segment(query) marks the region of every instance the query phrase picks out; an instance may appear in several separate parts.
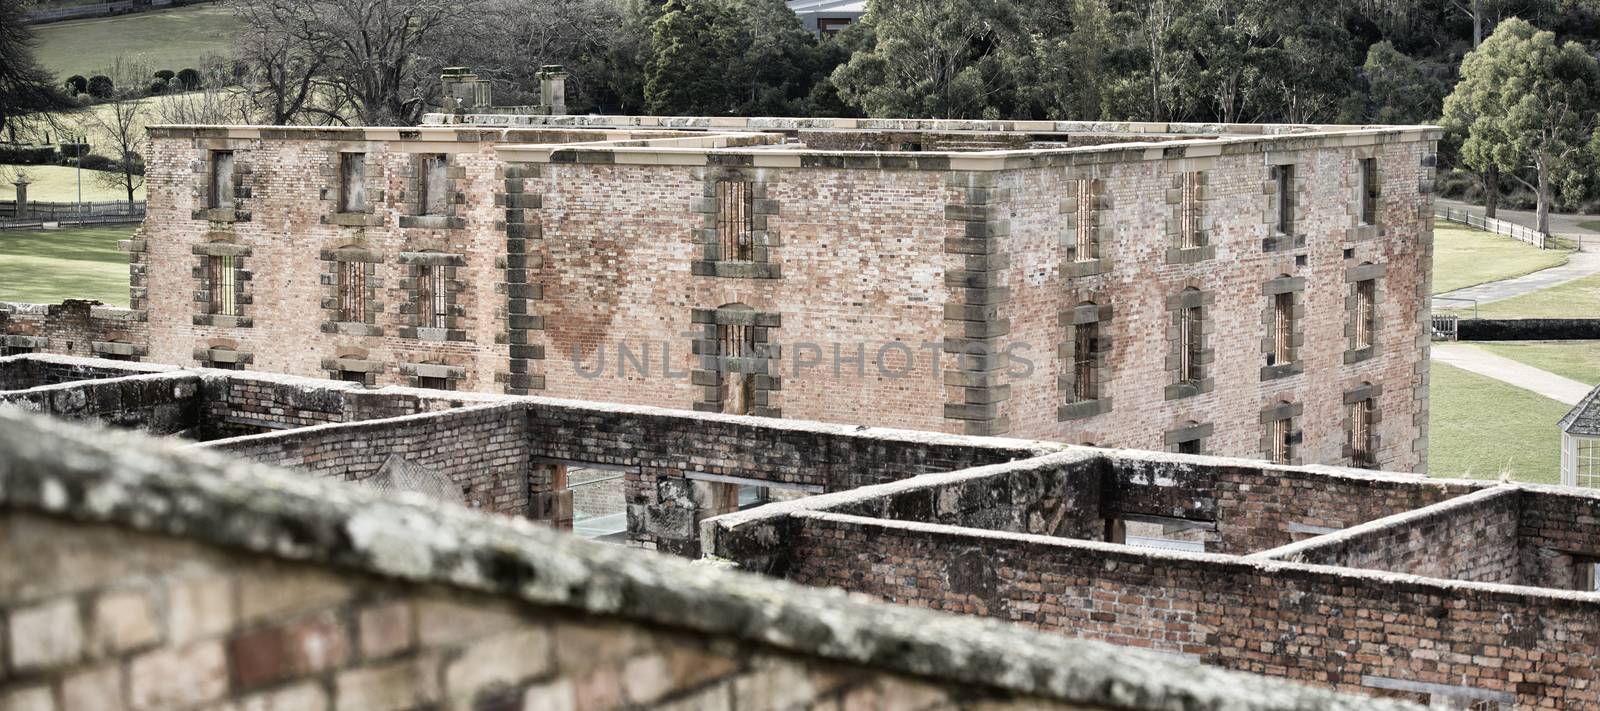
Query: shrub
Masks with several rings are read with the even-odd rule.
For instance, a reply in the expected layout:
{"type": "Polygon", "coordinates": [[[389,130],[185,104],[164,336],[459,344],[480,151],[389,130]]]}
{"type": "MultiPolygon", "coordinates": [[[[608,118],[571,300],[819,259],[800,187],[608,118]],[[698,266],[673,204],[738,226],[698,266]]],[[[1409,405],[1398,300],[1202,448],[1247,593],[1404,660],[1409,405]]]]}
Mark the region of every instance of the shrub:
{"type": "Polygon", "coordinates": [[[88,93],[79,93],[75,95],[74,100],[81,106],[87,106],[91,104],[94,98],[88,93]]]}
{"type": "Polygon", "coordinates": [[[115,160],[106,156],[95,154],[86,154],[78,162],[79,167],[86,170],[93,170],[116,171],[121,169],[115,160]]]}
{"type": "Polygon", "coordinates": [[[73,75],[66,80],[64,84],[70,94],[75,95],[87,92],[88,79],[80,75],[73,75]]]}
{"type": "Polygon", "coordinates": [[[163,83],[169,82],[174,78],[175,74],[172,70],[164,69],[154,72],[153,76],[163,81],[163,83]]]}
{"type": "Polygon", "coordinates": [[[184,90],[193,90],[201,88],[202,81],[200,73],[195,68],[185,68],[176,73],[176,78],[179,82],[184,90]]]}
{"type": "Polygon", "coordinates": [[[158,78],[152,80],[147,87],[147,95],[159,95],[164,93],[168,87],[167,82],[166,82],[158,78]]]}
{"type": "Polygon", "coordinates": [[[6,146],[0,148],[0,164],[25,165],[42,165],[55,163],[56,158],[56,148],[47,146],[43,147],[14,147],[6,146]]]}
{"type": "Polygon", "coordinates": [[[87,93],[96,98],[103,99],[111,97],[115,90],[115,86],[111,79],[104,75],[96,75],[88,80],[87,89],[87,93]]]}
{"type": "Polygon", "coordinates": [[[88,155],[92,149],[91,145],[85,142],[81,143],[75,142],[64,141],[57,144],[57,151],[64,164],[81,155],[88,155]]]}

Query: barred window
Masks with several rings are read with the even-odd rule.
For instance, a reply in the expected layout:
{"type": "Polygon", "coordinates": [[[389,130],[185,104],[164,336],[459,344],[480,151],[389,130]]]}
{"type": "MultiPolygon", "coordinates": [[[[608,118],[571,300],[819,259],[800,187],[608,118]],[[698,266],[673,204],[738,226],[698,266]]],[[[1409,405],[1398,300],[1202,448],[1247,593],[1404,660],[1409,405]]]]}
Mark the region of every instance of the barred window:
{"type": "Polygon", "coordinates": [[[1182,174],[1182,191],[1180,207],[1180,247],[1186,249],[1204,246],[1200,208],[1201,173],[1191,171],[1182,174]]]}
{"type": "Polygon", "coordinates": [[[1276,229],[1281,234],[1291,234],[1293,230],[1293,183],[1294,165],[1279,165],[1274,167],[1273,171],[1276,184],[1276,229]]]}
{"type": "Polygon", "coordinates": [[[1360,222],[1365,225],[1375,225],[1377,221],[1378,180],[1377,173],[1376,159],[1372,158],[1360,160],[1360,222]]]}
{"type": "MultiPolygon", "coordinates": [[[[755,377],[738,369],[730,369],[724,359],[723,370],[723,384],[726,389],[723,412],[731,414],[747,415],[752,413],[755,406],[755,377]]],[[[719,324],[717,328],[718,340],[718,353],[723,358],[749,358],[755,355],[754,327],[745,325],[719,324]]]]}
{"type": "Polygon", "coordinates": [[[1295,418],[1291,417],[1286,417],[1271,422],[1271,462],[1279,464],[1288,464],[1292,462],[1293,448],[1296,439],[1294,426],[1295,418]]]}
{"type": "Polygon", "coordinates": [[[1190,454],[1195,455],[1202,454],[1201,440],[1197,438],[1194,439],[1177,442],[1177,452],[1181,454],[1190,454]]]}
{"type": "Polygon", "coordinates": [[[207,257],[207,264],[209,291],[209,312],[214,315],[231,316],[239,315],[237,300],[237,280],[236,259],[233,255],[219,256],[207,257]]]}
{"type": "Polygon", "coordinates": [[[1294,296],[1291,291],[1273,295],[1273,340],[1272,361],[1268,365],[1280,365],[1294,362],[1295,356],[1293,339],[1295,327],[1294,318],[1294,296]]]}
{"type": "Polygon", "coordinates": [[[452,390],[451,378],[444,377],[418,376],[417,381],[417,387],[422,388],[440,390],[452,390]]]}
{"type": "Polygon", "coordinates": [[[448,296],[446,276],[447,267],[432,265],[419,265],[416,278],[418,326],[426,328],[448,328],[448,296]]]}
{"type": "Polygon", "coordinates": [[[1070,402],[1076,403],[1099,399],[1099,386],[1097,369],[1096,344],[1099,334],[1099,324],[1094,322],[1076,324],[1073,328],[1073,378],[1070,402]]]}
{"type": "Polygon", "coordinates": [[[366,313],[366,263],[355,261],[343,261],[338,263],[338,298],[339,302],[338,317],[340,322],[364,322],[366,313]]]}
{"type": "Polygon", "coordinates": [[[365,153],[339,153],[339,208],[340,212],[355,213],[366,212],[368,208],[365,186],[365,153]]]}
{"type": "Polygon", "coordinates": [[[448,209],[447,157],[442,154],[426,155],[421,158],[418,180],[418,188],[420,192],[418,204],[422,215],[445,215],[448,209]]]}
{"type": "Polygon", "coordinates": [[[1095,207],[1092,180],[1076,180],[1076,199],[1077,209],[1074,254],[1074,261],[1091,261],[1095,259],[1095,207]]]}
{"type": "Polygon", "coordinates": [[[1349,404],[1347,416],[1349,424],[1347,435],[1347,445],[1351,454],[1351,462],[1357,466],[1366,466],[1375,462],[1375,445],[1374,432],[1376,399],[1368,397],[1349,404]]]}
{"type": "Polygon", "coordinates": [[[1374,344],[1374,335],[1376,330],[1377,316],[1376,280],[1368,279],[1356,282],[1355,345],[1357,349],[1369,347],[1374,344]]]}
{"type": "Polygon", "coordinates": [[[715,186],[718,205],[717,226],[721,250],[721,259],[728,261],[751,261],[753,257],[753,183],[746,181],[718,181],[715,186]]]}
{"type": "Polygon", "coordinates": [[[1196,383],[1203,378],[1203,370],[1200,362],[1203,343],[1202,323],[1203,315],[1201,306],[1182,307],[1179,319],[1179,347],[1178,378],[1180,382],[1196,383]]]}
{"type": "Polygon", "coordinates": [[[208,208],[229,209],[235,207],[234,155],[233,151],[213,151],[211,154],[208,208]]]}

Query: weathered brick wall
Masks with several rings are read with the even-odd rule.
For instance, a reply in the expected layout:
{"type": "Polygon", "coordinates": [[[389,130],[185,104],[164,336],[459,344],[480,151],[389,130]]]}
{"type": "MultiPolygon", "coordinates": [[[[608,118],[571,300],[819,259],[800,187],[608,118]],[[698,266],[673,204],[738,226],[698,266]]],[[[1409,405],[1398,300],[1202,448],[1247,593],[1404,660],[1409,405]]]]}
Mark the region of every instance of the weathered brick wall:
{"type": "MultiPolygon", "coordinates": [[[[248,354],[250,368],[324,377],[342,368],[367,374],[370,383],[411,385],[424,367],[455,375],[456,389],[553,395],[684,408],[718,406],[690,344],[705,333],[695,311],[738,304],[763,314],[773,369],[757,391],[759,414],[977,434],[997,434],[1150,449],[1169,448],[1166,434],[1194,423],[1210,427],[1207,453],[1262,457],[1262,410],[1285,398],[1302,406],[1300,462],[1344,462],[1344,395],[1368,382],[1379,395],[1377,463],[1390,470],[1419,470],[1425,450],[1425,317],[1432,146],[1425,131],[1218,141],[1159,152],[1107,145],[1101,150],[993,156],[913,151],[892,154],[713,150],[658,160],[640,148],[513,146],[601,137],[577,132],[426,130],[159,130],[153,139],[151,211],[139,252],[157,359],[186,364],[213,348],[248,354]],[[1109,307],[1106,411],[1080,419],[1061,420],[1063,314],[1085,296],[1109,307]],[[758,185],[762,273],[712,276],[704,259],[710,202],[720,176],[758,185]],[[1203,289],[1210,302],[1210,391],[1168,401],[1168,297],[1185,285],[1203,289]],[[1286,274],[1305,280],[1302,373],[1262,382],[1262,283],[1286,274]],[[456,255],[451,325],[444,341],[413,337],[408,269],[399,255],[426,251],[456,255]],[[245,323],[218,325],[199,314],[195,254],[209,245],[246,249],[245,323]],[[1070,182],[1084,170],[1103,186],[1103,274],[1079,274],[1062,262],[1070,182]],[[1168,264],[1172,176],[1203,169],[1213,257],[1168,264]],[[1349,267],[1371,262],[1382,267],[1380,346],[1372,358],[1345,361],[1349,267]],[[372,322],[356,327],[331,324],[329,255],[343,249],[372,260],[372,322]],[[450,224],[407,222],[417,153],[449,153],[455,202],[450,224]],[[1296,164],[1296,228],[1306,245],[1265,253],[1267,194],[1263,158],[1296,164]],[[210,149],[233,149],[244,190],[238,211],[222,217],[202,209],[201,179],[210,149]],[[335,162],[340,151],[366,151],[371,215],[334,215],[335,162]],[[1356,159],[1375,155],[1383,185],[1378,228],[1355,227],[1356,159]],[[971,342],[1021,349],[1022,359],[956,357],[971,342]]],[[[1015,141],[1030,134],[1007,124],[972,125],[1015,141]]],[[[1208,137],[1215,127],[1177,126],[1175,135],[1208,137]]],[[[1157,141],[1156,127],[1138,125],[1125,136],[1157,141]]],[[[937,134],[933,143],[957,150],[956,134],[937,134]]],[[[1283,127],[1228,130],[1275,135],[1283,127]]]]}
{"type": "Polygon", "coordinates": [[[392,454],[450,480],[470,507],[498,513],[528,515],[530,493],[528,456],[530,441],[523,404],[514,404],[457,409],[446,412],[306,427],[287,432],[243,436],[210,442],[202,446],[269,464],[301,470],[319,476],[359,482],[376,475],[392,454]]]}
{"type": "Polygon", "coordinates": [[[986,700],[996,708],[1111,708],[1107,706],[1057,706],[1047,700],[828,662],[709,635],[510,602],[494,597],[399,583],[337,570],[276,562],[109,527],[71,524],[31,515],[0,514],[0,616],[7,620],[9,659],[0,658],[0,706],[9,709],[97,708],[164,709],[217,704],[295,710],[423,708],[525,709],[591,709],[649,707],[746,709],[827,709],[842,704],[878,705],[909,698],[937,706],[986,700]]]}
{"type": "Polygon", "coordinates": [[[204,409],[201,395],[202,378],[195,373],[174,372],[143,374],[58,384],[0,393],[0,405],[13,405],[23,409],[69,420],[93,421],[124,428],[141,430],[160,435],[173,435],[199,438],[205,429],[204,409]]]}
{"type": "Polygon", "coordinates": [[[1475,689],[1513,699],[1517,708],[1600,709],[1590,686],[1600,647],[1592,622],[1600,607],[1593,596],[1242,560],[1202,554],[1183,554],[1055,538],[978,533],[934,525],[808,512],[799,514],[788,578],[811,585],[838,587],[906,605],[1000,618],[1062,634],[1196,656],[1210,664],[1372,694],[1371,677],[1475,689]]]}
{"type": "Polygon", "coordinates": [[[1121,514],[1139,514],[1217,523],[1215,531],[1205,532],[1206,551],[1233,554],[1256,553],[1289,544],[1299,535],[1343,528],[1430,505],[1475,491],[1478,486],[1461,480],[1436,481],[1423,477],[1345,469],[1282,467],[1179,457],[1138,457],[1112,453],[1107,459],[1107,508],[1121,514]]]}
{"type": "Polygon", "coordinates": [[[86,359],[69,356],[30,355],[0,357],[0,391],[22,390],[40,386],[96,379],[121,377],[141,373],[167,372],[176,369],[172,366],[153,364],[121,363],[99,359],[86,359]]]}
{"type": "Polygon", "coordinates": [[[399,499],[214,454],[179,450],[130,433],[87,429],[0,409],[0,708],[12,708],[510,709],[709,708],[946,708],[1334,710],[1369,707],[1351,698],[1258,677],[1184,665],[1160,656],[1033,633],[1010,626],[870,602],[703,565],[588,543],[504,517],[489,517],[412,498],[399,499]]]}
{"type": "Polygon", "coordinates": [[[464,369],[466,377],[456,385],[467,390],[499,390],[491,378],[505,357],[505,346],[497,344],[496,310],[505,303],[495,286],[504,280],[495,256],[503,253],[503,235],[493,228],[502,217],[497,166],[489,157],[491,141],[514,137],[466,131],[423,142],[401,141],[396,131],[383,141],[362,131],[283,131],[283,136],[262,138],[210,137],[185,128],[154,132],[147,176],[152,196],[146,221],[146,275],[152,359],[185,365],[195,363],[195,351],[220,345],[251,357],[250,369],[322,377],[338,370],[337,359],[376,364],[375,384],[414,384],[400,370],[400,364],[434,363],[464,369]],[[400,330],[413,324],[404,310],[410,295],[401,282],[410,276],[398,255],[432,251],[464,257],[455,277],[465,288],[452,294],[464,340],[428,340],[404,336],[400,330]],[[241,315],[249,325],[198,324],[207,304],[197,298],[196,249],[212,243],[248,248],[241,315]],[[378,314],[366,335],[323,327],[336,320],[324,301],[334,297],[328,255],[342,248],[368,251],[382,256],[369,282],[378,314]],[[450,181],[461,202],[453,205],[458,226],[401,227],[399,218],[414,214],[415,191],[410,184],[418,153],[445,153],[458,176],[450,181]],[[248,169],[238,179],[249,192],[230,221],[208,220],[203,185],[211,149],[233,149],[236,163],[248,169]],[[336,215],[338,151],[365,151],[371,214],[359,218],[361,225],[336,215]]]}
{"type": "Polygon", "coordinates": [[[1521,494],[1513,489],[1491,489],[1484,492],[1371,522],[1357,529],[1292,546],[1270,557],[1298,562],[1405,573],[1427,577],[1522,585],[1518,531],[1521,494]]]}
{"type": "MultiPolygon", "coordinates": [[[[36,304],[0,302],[0,345],[42,353],[91,357],[111,356],[133,360],[147,360],[150,332],[143,313],[125,308],[105,306],[94,300],[69,299],[60,304],[36,304]]],[[[163,361],[158,362],[181,363],[187,361],[163,361]]]]}
{"type": "Polygon", "coordinates": [[[1343,393],[1368,382],[1380,386],[1377,469],[1423,472],[1423,452],[1417,445],[1427,429],[1416,420],[1419,387],[1413,365],[1426,359],[1426,296],[1414,287],[1431,270],[1431,193],[1421,192],[1421,181],[1432,174],[1430,142],[1412,141],[1351,148],[1292,142],[1243,153],[1234,146],[1196,146],[1166,150],[1160,159],[1137,159],[1113,153],[1075,155],[1070,166],[1007,171],[999,184],[1010,193],[1008,233],[1000,240],[1011,261],[1003,279],[1010,292],[997,315],[1010,328],[1007,342],[1030,353],[1031,368],[1013,367],[1001,415],[1010,419],[1011,435],[1171,452],[1164,434],[1193,422],[1214,427],[1202,446],[1207,454],[1264,458],[1262,411],[1282,400],[1303,404],[1299,463],[1346,463],[1343,393]],[[1058,408],[1069,401],[1059,382],[1072,351],[1062,319],[1084,300],[1111,307],[1111,317],[1101,323],[1101,337],[1108,340],[1106,395],[1110,411],[1076,419],[1059,419],[1058,408]],[[1165,390],[1173,384],[1170,298],[1189,286],[1214,299],[1206,308],[1206,377],[1214,381],[1207,393],[1173,399],[1165,390]],[[1284,275],[1305,279],[1298,375],[1263,380],[1264,283],[1284,275]],[[1376,357],[1347,365],[1347,268],[1366,262],[1385,265],[1379,290],[1382,331],[1376,357]],[[1104,273],[1072,276],[1072,230],[1063,226],[1063,201],[1071,202],[1079,176],[1102,184],[1105,202],[1097,217],[1101,232],[1100,257],[1107,262],[1104,273]],[[1203,171],[1208,256],[1197,260],[1169,260],[1169,222],[1178,218],[1169,196],[1175,176],[1188,171],[1203,171]],[[1269,229],[1266,163],[1294,163],[1297,189],[1294,228],[1304,247],[1268,252],[1262,248],[1269,229]],[[1382,183],[1378,230],[1360,231],[1352,214],[1357,158],[1375,151],[1382,183]]]}
{"type": "Polygon", "coordinates": [[[659,410],[532,400],[528,406],[531,455],[538,461],[556,461],[579,467],[592,463],[625,469],[631,544],[692,556],[699,555],[697,512],[713,505],[688,477],[693,474],[735,477],[750,482],[766,482],[831,491],[842,491],[918,475],[1027,458],[1052,449],[1048,444],[1016,440],[972,438],[777,420],[762,421],[753,427],[749,420],[659,410]]]}
{"type": "Polygon", "coordinates": [[[1518,534],[1522,545],[1521,570],[1524,584],[1573,589],[1576,585],[1574,565],[1580,560],[1591,563],[1600,561],[1600,496],[1590,490],[1559,487],[1529,487],[1522,494],[1518,534]]]}

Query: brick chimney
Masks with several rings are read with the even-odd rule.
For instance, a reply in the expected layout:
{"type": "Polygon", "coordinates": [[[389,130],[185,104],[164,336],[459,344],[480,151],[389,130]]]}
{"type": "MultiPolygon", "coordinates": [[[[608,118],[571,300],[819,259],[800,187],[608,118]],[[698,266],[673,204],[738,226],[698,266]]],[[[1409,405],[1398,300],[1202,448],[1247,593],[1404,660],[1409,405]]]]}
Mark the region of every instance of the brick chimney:
{"type": "Polygon", "coordinates": [[[562,65],[543,65],[538,74],[540,89],[540,112],[549,115],[566,115],[565,90],[564,85],[567,74],[562,65]]]}
{"type": "Polygon", "coordinates": [[[447,113],[470,113],[477,109],[492,107],[490,81],[479,78],[467,67],[449,67],[442,70],[441,80],[443,99],[441,108],[447,113]]]}

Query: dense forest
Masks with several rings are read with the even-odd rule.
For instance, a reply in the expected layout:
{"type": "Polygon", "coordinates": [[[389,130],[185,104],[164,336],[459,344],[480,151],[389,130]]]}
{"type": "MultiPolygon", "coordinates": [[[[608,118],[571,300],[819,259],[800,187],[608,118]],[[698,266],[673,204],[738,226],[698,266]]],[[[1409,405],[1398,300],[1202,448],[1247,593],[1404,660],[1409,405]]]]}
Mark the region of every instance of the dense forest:
{"type": "MultiPolygon", "coordinates": [[[[245,29],[235,54],[206,69],[207,100],[187,103],[194,115],[162,118],[193,122],[414,124],[437,99],[439,68],[465,65],[494,81],[498,104],[530,103],[541,64],[567,65],[569,109],[578,112],[696,115],[884,116],[949,118],[1351,123],[1444,123],[1450,130],[1442,149],[1441,191],[1473,199],[1500,196],[1513,205],[1600,207],[1600,142],[1593,137],[1600,94],[1600,0],[871,0],[866,17],[835,36],[818,38],[779,0],[230,0],[245,29]]],[[[0,120],[60,104],[28,87],[26,65],[13,50],[10,76],[0,68],[0,120]],[[7,106],[7,91],[22,106],[7,106]]],[[[28,40],[14,29],[0,33],[0,57],[28,40]]]]}

